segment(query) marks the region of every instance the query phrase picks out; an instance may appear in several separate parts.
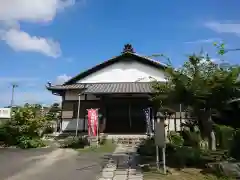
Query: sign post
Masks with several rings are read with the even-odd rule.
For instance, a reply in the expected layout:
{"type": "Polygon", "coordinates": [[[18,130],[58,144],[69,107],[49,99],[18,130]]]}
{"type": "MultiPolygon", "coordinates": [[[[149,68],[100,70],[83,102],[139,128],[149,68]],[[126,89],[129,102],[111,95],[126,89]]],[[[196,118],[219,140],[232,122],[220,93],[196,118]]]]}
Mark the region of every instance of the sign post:
{"type": "Polygon", "coordinates": [[[162,148],[162,157],[163,169],[163,173],[166,174],[166,168],[165,151],[166,146],[165,135],[165,117],[159,110],[156,115],[155,126],[155,136],[156,154],[156,163],[158,170],[160,170],[159,165],[159,148],[162,148]]]}
{"type": "Polygon", "coordinates": [[[0,108],[0,119],[10,119],[11,117],[11,108],[0,108]]]}
{"type": "Polygon", "coordinates": [[[151,108],[149,107],[145,109],[144,110],[146,125],[146,133],[149,137],[152,133],[152,129],[151,118],[151,108]]]}

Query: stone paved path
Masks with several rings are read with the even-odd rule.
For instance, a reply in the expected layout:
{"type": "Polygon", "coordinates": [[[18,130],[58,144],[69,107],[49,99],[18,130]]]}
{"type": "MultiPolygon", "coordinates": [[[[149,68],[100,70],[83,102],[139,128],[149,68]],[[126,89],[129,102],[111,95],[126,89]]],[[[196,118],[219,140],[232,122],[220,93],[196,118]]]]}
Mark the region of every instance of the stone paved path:
{"type": "Polygon", "coordinates": [[[136,146],[130,145],[131,146],[120,144],[119,144],[116,149],[113,153],[111,159],[102,171],[101,176],[97,179],[100,180],[143,180],[143,174],[142,174],[140,169],[137,165],[137,161],[136,150],[137,150],[136,146]]]}

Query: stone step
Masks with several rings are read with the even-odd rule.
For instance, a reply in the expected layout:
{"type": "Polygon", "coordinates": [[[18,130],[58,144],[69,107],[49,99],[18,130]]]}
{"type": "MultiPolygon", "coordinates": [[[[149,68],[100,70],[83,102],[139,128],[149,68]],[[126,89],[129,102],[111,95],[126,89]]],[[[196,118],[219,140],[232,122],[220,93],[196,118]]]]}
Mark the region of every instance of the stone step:
{"type": "Polygon", "coordinates": [[[116,138],[115,141],[117,144],[125,144],[132,145],[130,144],[136,145],[134,144],[139,144],[145,140],[146,139],[141,137],[139,138],[132,138],[122,137],[124,138],[118,137],[120,138],[116,138]]]}

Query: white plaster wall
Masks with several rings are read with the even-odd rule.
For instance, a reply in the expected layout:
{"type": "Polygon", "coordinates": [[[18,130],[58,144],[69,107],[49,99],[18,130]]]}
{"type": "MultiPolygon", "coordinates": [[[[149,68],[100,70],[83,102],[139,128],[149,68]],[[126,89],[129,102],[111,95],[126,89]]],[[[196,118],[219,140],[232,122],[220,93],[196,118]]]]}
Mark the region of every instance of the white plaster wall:
{"type": "MultiPolygon", "coordinates": [[[[78,100],[79,97],[78,96],[79,92],[77,91],[73,91],[69,90],[71,91],[66,91],[65,96],[65,100],[78,100]]],[[[87,95],[87,100],[99,100],[99,98],[95,97],[97,96],[91,95],[87,95]]],[[[81,95],[80,99],[83,100],[85,100],[85,96],[83,95],[81,95]]]]}
{"type": "MultiPolygon", "coordinates": [[[[76,130],[77,124],[77,119],[63,119],[62,122],[62,131],[71,131],[76,130]]],[[[83,127],[84,124],[84,119],[79,119],[79,121],[78,130],[87,130],[88,125],[87,124],[87,120],[85,120],[86,121],[85,124],[85,129],[83,127]]]]}
{"type": "MultiPolygon", "coordinates": [[[[62,131],[72,131],[76,130],[77,123],[77,119],[63,119],[62,122],[62,131]]],[[[174,119],[170,119],[170,122],[169,120],[165,121],[167,122],[167,126],[165,128],[166,131],[168,131],[168,125],[169,127],[169,131],[179,131],[181,130],[180,121],[180,119],[176,119],[176,127],[177,129],[175,130],[174,119]]],[[[79,123],[78,130],[86,130],[88,129],[88,123],[86,118],[85,120],[85,129],[83,127],[84,123],[84,119],[82,117],[80,120],[79,118],[79,123]]],[[[182,122],[184,122],[184,119],[182,119],[182,122]]]]}
{"type": "Polygon", "coordinates": [[[173,118],[169,119],[168,121],[169,125],[168,123],[169,128],[168,126],[169,131],[175,131],[175,123],[173,118]]]}
{"type": "MultiPolygon", "coordinates": [[[[175,130],[175,125],[174,118],[170,118],[172,119],[168,119],[167,122],[167,127],[166,128],[170,130],[168,131],[180,131],[181,129],[181,120],[180,119],[176,119],[176,128],[175,130]]],[[[185,120],[186,119],[182,119],[182,124],[185,120]]]]}
{"type": "Polygon", "coordinates": [[[86,77],[78,81],[78,83],[89,83],[110,82],[133,82],[137,81],[142,82],[148,82],[154,80],[148,77],[151,77],[159,81],[166,81],[164,71],[141,63],[137,62],[139,61],[134,61],[130,59],[126,62],[119,62],[109,66],[86,77]]]}

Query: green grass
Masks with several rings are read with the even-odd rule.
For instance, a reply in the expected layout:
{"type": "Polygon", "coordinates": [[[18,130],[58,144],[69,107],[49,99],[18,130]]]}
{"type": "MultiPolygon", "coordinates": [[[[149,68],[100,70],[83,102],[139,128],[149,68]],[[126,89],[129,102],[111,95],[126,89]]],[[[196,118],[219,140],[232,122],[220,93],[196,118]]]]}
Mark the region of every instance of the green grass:
{"type": "Polygon", "coordinates": [[[109,140],[108,140],[102,145],[100,145],[91,147],[87,147],[79,149],[76,150],[83,153],[84,152],[88,152],[103,153],[111,153],[115,150],[116,146],[117,145],[113,143],[109,140]]]}

